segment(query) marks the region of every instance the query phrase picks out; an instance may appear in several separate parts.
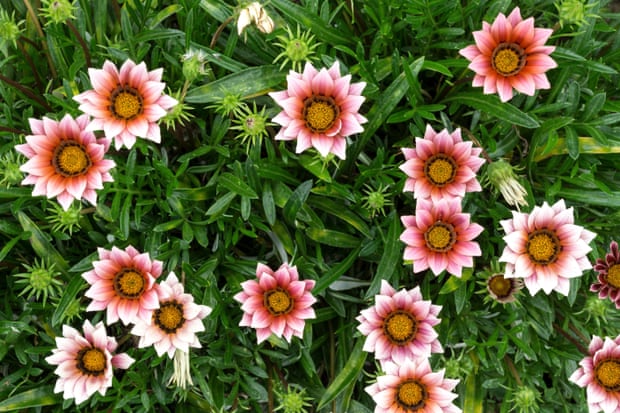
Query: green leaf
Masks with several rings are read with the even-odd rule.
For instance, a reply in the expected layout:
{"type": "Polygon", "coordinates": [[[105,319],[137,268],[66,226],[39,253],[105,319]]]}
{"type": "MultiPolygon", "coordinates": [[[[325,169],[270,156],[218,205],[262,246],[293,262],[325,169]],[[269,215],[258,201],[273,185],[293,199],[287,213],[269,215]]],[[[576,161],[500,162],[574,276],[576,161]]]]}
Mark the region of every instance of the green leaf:
{"type": "Polygon", "coordinates": [[[371,238],[371,233],[369,228],[362,218],[345,206],[332,201],[325,197],[318,197],[308,200],[308,204],[312,206],[320,209],[346,222],[360,232],[367,238],[371,238]]]}
{"type": "Polygon", "coordinates": [[[52,326],[56,326],[63,322],[65,318],[67,310],[78,293],[86,285],[86,281],[80,276],[75,275],[71,280],[65,289],[61,299],[56,308],[52,316],[51,322],[52,326]]]}
{"type": "Polygon", "coordinates": [[[206,215],[218,216],[226,211],[230,203],[236,195],[234,192],[228,192],[223,196],[217,199],[209,208],[206,213],[206,215]]]}
{"type": "Polygon", "coordinates": [[[220,175],[217,179],[218,184],[237,194],[247,198],[253,199],[257,199],[259,197],[254,190],[248,185],[239,178],[231,173],[225,172],[220,175]]]}
{"type": "Polygon", "coordinates": [[[64,258],[51,243],[46,236],[30,218],[23,211],[17,211],[17,217],[23,229],[31,234],[29,239],[32,247],[36,254],[40,257],[50,261],[56,264],[56,267],[62,271],[67,271],[68,265],[64,258]]]}
{"type": "Polygon", "coordinates": [[[332,401],[349,386],[355,386],[357,379],[359,376],[367,356],[367,353],[362,350],[365,337],[361,337],[357,342],[353,349],[349,358],[343,368],[334,379],[321,398],[317,407],[317,411],[319,411],[329,403],[332,401]]]}
{"type": "Polygon", "coordinates": [[[514,106],[508,103],[502,103],[498,97],[494,95],[485,95],[478,93],[462,93],[455,96],[447,98],[443,102],[452,101],[469,106],[475,109],[480,110],[501,120],[527,128],[536,128],[540,126],[539,122],[531,116],[523,112],[514,106]]]}
{"type": "Polygon", "coordinates": [[[582,120],[586,121],[590,120],[597,115],[599,111],[603,108],[606,100],[606,94],[604,91],[593,96],[590,100],[585,106],[582,120]]]}
{"type": "Polygon", "coordinates": [[[365,299],[369,299],[379,292],[382,278],[390,283],[397,268],[402,265],[402,251],[403,245],[399,238],[402,229],[398,213],[393,212],[390,216],[390,225],[386,238],[382,256],[376,271],[371,285],[366,292],[365,299]]]}
{"type": "Polygon", "coordinates": [[[0,252],[0,262],[2,262],[17,242],[23,239],[27,239],[28,238],[28,234],[29,233],[25,232],[13,238],[5,244],[0,252]]]}
{"type": "Polygon", "coordinates": [[[360,245],[360,238],[338,231],[319,228],[311,227],[306,229],[306,234],[309,238],[322,244],[340,248],[354,248],[360,245]]]}
{"type": "Polygon", "coordinates": [[[305,202],[311,190],[313,184],[312,179],[304,182],[295,189],[290,197],[284,206],[283,211],[283,215],[285,220],[293,225],[297,216],[297,214],[305,202]]]}
{"type": "Polygon", "coordinates": [[[0,412],[6,412],[24,409],[44,406],[48,406],[60,403],[61,401],[60,395],[53,394],[53,386],[42,386],[19,393],[1,402],[0,403],[0,412]]]}
{"type": "Polygon", "coordinates": [[[266,219],[269,224],[272,225],[276,222],[276,212],[274,199],[272,190],[270,185],[267,181],[263,186],[262,200],[262,204],[266,219]]]}
{"type": "Polygon", "coordinates": [[[355,262],[358,258],[361,247],[357,246],[344,260],[342,260],[327,272],[316,282],[315,286],[312,291],[313,295],[318,295],[327,288],[334,282],[340,278],[355,262]]]}

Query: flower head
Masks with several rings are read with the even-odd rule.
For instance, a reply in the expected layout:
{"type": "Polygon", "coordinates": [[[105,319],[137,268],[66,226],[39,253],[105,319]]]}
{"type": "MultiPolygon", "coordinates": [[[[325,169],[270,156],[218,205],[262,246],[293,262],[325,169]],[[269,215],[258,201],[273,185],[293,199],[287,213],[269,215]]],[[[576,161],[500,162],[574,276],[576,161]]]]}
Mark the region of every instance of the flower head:
{"type": "Polygon", "coordinates": [[[208,306],[196,304],[192,295],[184,292],[184,287],[172,271],[165,280],[156,286],[159,300],[159,308],[152,312],[152,319],[147,322],[137,318],[131,333],[140,337],[138,347],[142,348],[153,345],[159,357],[167,352],[169,359],[173,358],[176,351],[189,352],[189,347],[200,348],[201,345],[195,333],[205,330],[202,319],[211,313],[212,309],[208,306]]]}
{"type": "Polygon", "coordinates": [[[132,246],[128,246],[125,250],[114,247],[110,250],[98,249],[99,260],[93,261],[93,270],[83,273],[82,277],[92,286],[86,291],[85,296],[93,299],[86,311],[95,311],[106,310],[108,324],[114,323],[120,319],[125,325],[135,322],[138,318],[148,323],[151,319],[153,310],[159,308],[157,291],[155,289],[155,281],[162,271],[162,262],[157,260],[151,260],[148,253],[141,253],[132,246]]]}
{"type": "Polygon", "coordinates": [[[587,256],[591,249],[588,244],[597,235],[579,226],[574,224],[573,208],[566,208],[564,201],[560,200],[550,207],[545,201],[541,207],[536,206],[530,214],[512,211],[513,219],[499,221],[506,233],[503,239],[507,244],[499,261],[506,262],[505,277],[510,278],[516,277],[523,278],[525,285],[533,296],[541,289],[548,295],[553,289],[565,295],[569,294],[570,278],[581,276],[583,270],[592,268],[587,256]]]}
{"type": "Polygon", "coordinates": [[[6,57],[9,57],[8,47],[11,43],[15,49],[17,46],[17,40],[23,31],[22,24],[23,26],[24,20],[15,22],[15,10],[12,11],[10,16],[7,11],[0,7],[0,49],[6,57]]]}
{"type": "Polygon", "coordinates": [[[606,254],[605,259],[597,259],[593,269],[598,272],[597,282],[592,284],[589,291],[598,292],[599,298],[603,299],[609,297],[610,300],[615,303],[616,308],[620,309],[620,254],[617,241],[612,241],[610,245],[610,251],[606,254]]]}
{"type": "Polygon", "coordinates": [[[489,164],[487,167],[487,174],[488,180],[496,189],[500,191],[507,203],[515,207],[519,210],[519,207],[528,205],[526,198],[527,192],[523,186],[519,182],[512,166],[507,162],[503,160],[499,160],[489,164]]]}
{"type": "Polygon", "coordinates": [[[323,68],[318,72],[310,63],[306,63],[303,73],[291,71],[287,77],[288,89],[284,91],[268,93],[283,110],[272,120],[282,126],[275,140],[297,140],[296,153],[300,153],[311,147],[315,147],[323,157],[327,156],[330,152],[344,160],[346,155],[346,137],[363,131],[361,124],[368,120],[357,112],[365,99],[361,94],[366,82],[350,83],[351,75],[341,76],[337,60],[330,69],[323,68]]]}
{"type": "Polygon", "coordinates": [[[284,50],[274,59],[274,63],[281,59],[280,71],[290,62],[293,70],[301,71],[303,62],[315,60],[315,50],[320,44],[314,42],[314,35],[309,31],[301,32],[301,28],[298,24],[295,35],[289,26],[285,27],[286,32],[286,36],[282,35],[277,36],[278,41],[274,44],[284,50]]]}
{"type": "Polygon", "coordinates": [[[48,221],[52,224],[52,231],[67,232],[71,235],[75,229],[80,229],[80,222],[82,215],[82,209],[80,204],[71,204],[69,208],[65,210],[61,207],[55,204],[46,210],[49,212],[48,221]]]}
{"type": "Polygon", "coordinates": [[[108,336],[103,322],[99,322],[94,327],[87,319],[83,325],[83,336],[77,330],[67,325],[63,325],[63,337],[56,337],[56,348],[52,350],[52,355],[47,357],[46,361],[53,365],[57,365],[55,372],[59,377],[54,388],[55,393],[63,392],[63,399],[69,399],[74,398],[76,404],[80,404],[98,391],[101,395],[105,395],[107,388],[112,387],[113,368],[126,369],[135,361],[125,353],[113,354],[117,347],[116,339],[108,336]]]}
{"type": "Polygon", "coordinates": [[[438,275],[444,270],[453,275],[461,277],[463,267],[473,267],[473,257],[482,255],[478,243],[473,241],[483,230],[482,226],[470,222],[470,215],[461,211],[460,199],[453,198],[440,200],[435,203],[429,199],[419,199],[416,204],[416,216],[402,216],[401,220],[405,228],[399,239],[406,244],[404,255],[404,260],[413,260],[413,271],[417,273],[430,268],[434,274],[438,275]]]}
{"type": "Polygon", "coordinates": [[[431,126],[427,125],[424,138],[416,138],[416,148],[402,148],[406,161],[400,168],[408,176],[403,191],[411,191],[417,199],[430,197],[434,202],[444,198],[463,198],[466,192],[481,191],[482,189],[475,175],[485,161],[479,157],[482,149],[473,147],[472,142],[463,142],[458,128],[451,134],[445,129],[438,133],[433,130],[431,126]]]}
{"type": "Polygon", "coordinates": [[[456,413],[462,413],[452,402],[458,395],[452,392],[460,380],[444,378],[444,370],[432,372],[428,359],[421,358],[417,359],[407,359],[400,366],[390,361],[384,364],[385,375],[378,376],[376,382],[364,390],[371,395],[376,403],[375,413],[429,413],[433,412],[456,413]]]}
{"type": "Polygon", "coordinates": [[[189,352],[182,351],[177,349],[174,354],[173,362],[174,366],[173,374],[169,380],[168,385],[172,384],[184,390],[189,386],[193,386],[193,381],[191,375],[190,367],[189,352]]]}
{"type": "Polygon", "coordinates": [[[241,10],[239,14],[237,25],[238,34],[241,35],[247,26],[253,24],[263,33],[272,33],[274,26],[273,20],[269,16],[264,8],[257,2],[253,2],[241,10]]]}
{"type": "Polygon", "coordinates": [[[306,319],[315,318],[315,313],[311,306],[317,301],[310,292],[315,284],[315,280],[300,280],[296,267],[283,264],[275,271],[263,264],[259,263],[256,270],[257,280],[249,280],[241,283],[243,290],[235,295],[234,299],[242,304],[241,308],[244,313],[239,325],[256,328],[258,344],[264,341],[273,333],[278,337],[284,337],[289,343],[293,335],[302,338],[306,319]]]}
{"type": "Polygon", "coordinates": [[[126,60],[119,70],[111,61],[105,61],[102,69],[89,68],[89,75],[93,89],[74,96],[74,100],[80,103],[79,109],[94,118],[88,125],[88,130],[103,130],[107,138],[114,138],[117,151],[124,145],[128,148],[133,147],[137,137],[142,137],[157,143],[161,142],[160,129],[156,122],[166,114],[168,110],[177,104],[177,100],[163,93],[166,84],[161,81],[163,69],[148,71],[145,62],[136,65],[132,60],[126,60]]]}
{"type": "Polygon", "coordinates": [[[43,6],[44,6],[41,10],[41,14],[46,17],[47,21],[46,25],[53,23],[58,24],[63,23],[71,19],[75,19],[74,13],[75,9],[71,1],[67,0],[43,0],[43,6]]]}
{"type": "Polygon", "coordinates": [[[504,277],[505,274],[497,273],[492,275],[487,279],[486,284],[487,290],[490,296],[496,301],[503,304],[514,302],[516,299],[516,293],[523,288],[523,282],[521,279],[504,277]]]}
{"type": "Polygon", "coordinates": [[[265,107],[258,111],[255,102],[252,109],[246,105],[237,112],[236,116],[233,120],[234,125],[230,127],[230,130],[235,130],[240,132],[236,136],[241,139],[244,144],[249,140],[249,141],[252,146],[261,144],[263,137],[268,136],[267,126],[272,126],[273,124],[267,121],[268,117],[265,114],[265,107]]]}
{"type": "Polygon", "coordinates": [[[578,386],[587,388],[587,401],[590,412],[598,412],[602,410],[605,413],[616,413],[620,407],[620,335],[614,339],[607,337],[604,340],[597,336],[593,336],[589,346],[589,355],[579,362],[580,367],[570,376],[569,380],[577,384],[578,386]]]}
{"type": "Polygon", "coordinates": [[[28,293],[27,300],[34,296],[37,301],[43,295],[43,303],[45,306],[48,296],[52,298],[59,297],[63,287],[63,282],[57,277],[61,273],[55,269],[55,263],[48,263],[44,260],[39,261],[35,260],[33,265],[24,264],[24,266],[29,272],[16,274],[15,277],[20,278],[14,283],[25,286],[19,296],[28,293]]]}
{"type": "Polygon", "coordinates": [[[437,338],[438,336],[433,327],[441,321],[437,318],[442,306],[434,305],[429,301],[423,301],[419,287],[409,290],[403,289],[397,292],[387,281],[382,280],[380,294],[375,296],[375,305],[367,309],[361,311],[361,315],[356,318],[361,324],[356,328],[367,337],[363,347],[364,351],[375,353],[375,357],[383,365],[390,360],[401,365],[407,358],[428,358],[433,353],[439,353],[443,351],[442,347],[437,338]]]}
{"type": "Polygon", "coordinates": [[[534,18],[522,19],[518,6],[507,17],[501,12],[492,24],[483,21],[483,30],[473,32],[476,44],[462,49],[458,52],[472,62],[467,66],[476,73],[473,82],[474,87],[482,87],[485,94],[498,93],[501,101],[505,102],[513,98],[513,89],[532,97],[536,89],[549,89],[550,85],[545,74],[547,70],[557,67],[556,63],[549,55],[555,50],[555,46],[543,46],[552,33],[552,29],[534,28],[534,18]]]}
{"type": "Polygon", "coordinates": [[[83,198],[92,204],[96,205],[97,195],[95,190],[103,188],[103,182],[110,182],[114,180],[108,171],[115,166],[115,161],[103,159],[109,147],[111,141],[105,138],[97,139],[93,133],[86,129],[90,118],[86,115],[82,115],[75,119],[67,114],[58,122],[45,117],[41,120],[33,119],[29,120],[33,135],[26,136],[26,144],[15,145],[16,150],[26,156],[29,160],[19,169],[29,174],[22,182],[22,185],[34,184],[33,196],[45,195],[49,198],[55,197],[66,211],[74,200],[83,198]]]}

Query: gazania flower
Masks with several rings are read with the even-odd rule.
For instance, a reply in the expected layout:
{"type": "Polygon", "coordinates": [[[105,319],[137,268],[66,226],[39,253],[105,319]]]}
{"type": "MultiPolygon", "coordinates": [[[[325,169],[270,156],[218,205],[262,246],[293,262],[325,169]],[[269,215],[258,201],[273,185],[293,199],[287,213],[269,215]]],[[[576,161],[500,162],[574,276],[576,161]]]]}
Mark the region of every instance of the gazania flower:
{"type": "Polygon", "coordinates": [[[589,346],[589,354],[579,363],[580,367],[570,376],[569,380],[581,387],[586,387],[587,391],[587,400],[589,411],[593,413],[601,411],[605,413],[616,413],[620,408],[620,335],[614,339],[607,337],[604,340],[597,336],[593,336],[589,346]]]}
{"type": "Polygon", "coordinates": [[[472,62],[467,66],[476,73],[473,82],[474,87],[482,87],[485,94],[498,93],[501,101],[505,102],[511,99],[513,95],[513,88],[520,92],[530,96],[534,95],[535,89],[549,89],[550,85],[545,74],[548,70],[558,66],[549,55],[555,50],[555,46],[543,46],[552,33],[552,29],[534,28],[534,18],[522,19],[518,6],[507,17],[501,12],[492,24],[483,21],[483,30],[473,32],[476,44],[462,49],[458,52],[472,62]]]}
{"type": "Polygon", "coordinates": [[[283,110],[272,120],[282,126],[275,138],[277,140],[297,140],[296,152],[300,153],[311,147],[315,147],[324,158],[330,152],[344,160],[346,155],[346,141],[345,137],[363,131],[361,124],[368,120],[357,112],[366,98],[360,95],[365,86],[365,82],[351,83],[351,75],[341,76],[337,60],[330,69],[323,68],[318,72],[310,63],[306,63],[303,73],[291,71],[287,77],[288,89],[283,91],[268,93],[283,110]]]}
{"type": "Polygon", "coordinates": [[[167,352],[169,359],[173,358],[176,350],[189,352],[189,347],[200,348],[201,345],[195,333],[205,331],[202,319],[211,313],[212,309],[208,306],[196,304],[192,295],[184,292],[184,287],[172,271],[165,280],[156,286],[159,300],[159,308],[153,311],[151,320],[147,322],[137,318],[131,333],[140,337],[138,348],[142,348],[153,345],[159,357],[167,352]]]}
{"type": "Polygon", "coordinates": [[[450,413],[462,413],[461,409],[455,406],[452,402],[458,395],[452,392],[460,380],[444,378],[445,369],[434,373],[431,369],[428,358],[406,359],[401,365],[391,362],[385,363],[384,367],[385,375],[378,376],[376,382],[364,390],[371,395],[376,403],[375,413],[433,413],[437,412],[450,413]]]}
{"type": "Polygon", "coordinates": [[[472,148],[472,142],[463,142],[458,128],[451,134],[445,129],[438,133],[433,130],[431,126],[427,125],[424,138],[415,138],[415,148],[402,148],[406,161],[400,168],[408,177],[405,183],[404,191],[411,191],[417,199],[430,197],[434,201],[444,198],[451,197],[463,198],[466,192],[482,191],[482,189],[475,175],[485,161],[479,157],[482,148],[472,148]]]}
{"type": "Polygon", "coordinates": [[[137,65],[131,60],[127,60],[119,70],[111,61],[105,61],[102,69],[89,68],[89,75],[93,89],[74,96],[74,100],[80,103],[79,109],[94,118],[88,126],[88,130],[103,130],[107,138],[114,138],[117,151],[124,145],[129,149],[133,146],[137,137],[142,137],[157,143],[161,142],[160,129],[156,122],[161,118],[166,115],[167,111],[178,103],[175,99],[162,93],[166,85],[161,81],[163,69],[148,71],[144,62],[137,65]]]}
{"type": "Polygon", "coordinates": [[[598,281],[590,286],[590,291],[594,292],[598,292],[599,298],[603,299],[609,297],[609,299],[615,303],[616,308],[620,309],[620,254],[617,241],[612,241],[610,245],[610,251],[606,255],[604,260],[599,258],[594,266],[594,270],[598,272],[598,281]]]}
{"type": "Polygon", "coordinates": [[[49,198],[55,197],[66,211],[75,199],[85,199],[95,206],[97,201],[96,189],[103,189],[103,182],[112,182],[113,178],[108,171],[115,166],[114,161],[103,159],[109,147],[111,141],[107,139],[97,139],[93,133],[86,130],[89,119],[86,115],[79,116],[76,120],[67,114],[58,122],[45,117],[41,120],[30,118],[29,122],[33,135],[26,136],[26,144],[15,145],[16,150],[30,159],[19,170],[30,174],[22,181],[22,185],[34,184],[33,196],[45,195],[49,198]]]}
{"type": "Polygon", "coordinates": [[[562,199],[550,207],[545,201],[541,207],[536,206],[530,214],[512,211],[513,219],[499,221],[506,233],[503,239],[507,244],[499,261],[506,262],[505,277],[510,278],[516,277],[523,278],[525,285],[533,296],[541,289],[548,295],[553,289],[567,296],[569,291],[569,279],[580,276],[583,270],[592,268],[587,256],[591,249],[588,244],[597,235],[574,223],[573,211],[572,207],[567,209],[562,199]]]}
{"type": "Polygon", "coordinates": [[[87,308],[87,311],[97,311],[106,310],[108,325],[114,323],[120,319],[125,324],[134,323],[137,317],[148,323],[151,319],[153,310],[159,308],[158,295],[154,287],[156,278],[160,276],[163,262],[156,260],[151,260],[148,253],[141,253],[129,245],[124,251],[115,247],[110,251],[98,247],[99,260],[93,262],[93,270],[83,273],[82,277],[92,286],[86,291],[85,295],[93,300],[87,308]]]}
{"type": "Polygon", "coordinates": [[[63,324],[63,337],[56,337],[56,348],[52,350],[52,355],[46,358],[46,362],[58,366],[54,372],[59,376],[54,389],[55,393],[63,392],[63,399],[75,399],[76,404],[80,404],[98,391],[101,395],[105,395],[107,388],[112,387],[113,373],[113,368],[126,369],[135,361],[125,353],[113,354],[117,347],[116,338],[107,336],[106,328],[101,321],[94,326],[87,320],[83,324],[83,337],[76,329],[63,324]]]}
{"type": "Polygon", "coordinates": [[[243,290],[234,296],[235,300],[241,303],[244,313],[239,325],[255,328],[259,345],[273,333],[278,337],[284,337],[289,343],[293,335],[301,338],[305,324],[305,320],[315,318],[315,313],[311,306],[317,301],[312,295],[311,290],[315,284],[315,280],[300,280],[296,267],[283,264],[275,271],[263,264],[258,263],[256,271],[257,280],[249,280],[241,283],[243,290]]]}
{"type": "Polygon", "coordinates": [[[516,299],[516,293],[523,288],[523,282],[521,279],[513,278],[507,278],[502,274],[498,273],[492,275],[487,279],[486,284],[487,290],[490,296],[496,301],[503,304],[514,302],[516,299]]]}
{"type": "Polygon", "coordinates": [[[367,337],[364,346],[364,351],[375,353],[375,357],[383,366],[387,361],[392,361],[400,365],[408,358],[428,358],[433,353],[439,353],[443,351],[441,345],[437,339],[438,336],[433,327],[441,321],[437,317],[442,306],[434,305],[429,301],[423,301],[419,287],[409,290],[403,289],[397,292],[387,281],[382,280],[380,294],[375,296],[375,305],[367,309],[361,311],[361,315],[356,318],[361,324],[356,328],[367,337]]]}
{"type": "Polygon", "coordinates": [[[413,271],[417,273],[430,268],[434,274],[438,275],[444,270],[460,278],[463,267],[473,267],[473,257],[482,255],[478,243],[473,241],[483,230],[483,227],[475,223],[470,223],[470,215],[461,211],[460,198],[450,198],[434,202],[429,199],[419,199],[416,204],[416,216],[402,216],[401,220],[405,228],[399,239],[406,244],[404,255],[404,260],[413,260],[413,271]]]}

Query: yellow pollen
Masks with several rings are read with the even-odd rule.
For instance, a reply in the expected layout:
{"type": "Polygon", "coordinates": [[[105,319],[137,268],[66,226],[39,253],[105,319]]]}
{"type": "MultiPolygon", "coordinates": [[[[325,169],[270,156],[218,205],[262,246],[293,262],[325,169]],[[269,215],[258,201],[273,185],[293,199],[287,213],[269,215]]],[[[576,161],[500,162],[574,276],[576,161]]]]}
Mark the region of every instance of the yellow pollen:
{"type": "Polygon", "coordinates": [[[306,125],[312,132],[319,133],[325,132],[331,128],[340,114],[340,110],[331,97],[323,96],[314,96],[304,100],[303,115],[306,125]]]}
{"type": "Polygon", "coordinates": [[[506,278],[502,274],[497,274],[488,279],[488,286],[492,293],[499,298],[504,298],[509,296],[513,287],[511,280],[506,278]]]}
{"type": "Polygon", "coordinates": [[[153,316],[154,322],[165,332],[169,334],[173,334],[185,323],[185,319],[183,315],[183,307],[175,301],[168,301],[170,302],[160,303],[160,308],[154,311],[153,316]]]}
{"type": "Polygon", "coordinates": [[[275,316],[288,314],[293,308],[294,301],[287,291],[283,290],[283,289],[279,287],[277,288],[266,292],[264,296],[264,305],[271,314],[275,316]]]}
{"type": "Polygon", "coordinates": [[[620,264],[614,264],[608,269],[607,274],[605,277],[605,279],[610,286],[617,289],[620,289],[620,264]]]}
{"type": "Polygon", "coordinates": [[[513,43],[500,43],[493,52],[491,59],[491,64],[494,70],[499,74],[503,76],[512,76],[517,74],[524,68],[526,61],[526,55],[524,49],[517,44],[513,43]]]}
{"type": "Polygon", "coordinates": [[[425,163],[424,168],[424,172],[427,179],[434,185],[438,187],[442,187],[453,182],[456,176],[457,169],[457,165],[452,157],[442,154],[437,154],[428,159],[425,163]]]}
{"type": "Polygon", "coordinates": [[[616,392],[620,390],[620,360],[612,359],[608,359],[600,362],[596,365],[595,370],[595,380],[603,387],[607,390],[616,392]]]}
{"type": "Polygon", "coordinates": [[[417,321],[410,313],[402,311],[394,311],[387,316],[384,321],[383,328],[385,336],[394,344],[403,345],[407,344],[415,338],[417,330],[417,321]]]}
{"type": "Polygon", "coordinates": [[[526,244],[526,250],[532,261],[538,264],[547,265],[556,261],[561,250],[561,245],[557,236],[554,232],[544,229],[535,231],[529,234],[527,243],[526,244]]]}
{"type": "Polygon", "coordinates": [[[58,174],[64,177],[73,177],[85,174],[92,165],[92,161],[84,146],[82,144],[72,141],[62,141],[53,153],[52,164],[58,174]]]}
{"type": "Polygon", "coordinates": [[[427,230],[424,235],[427,247],[431,250],[437,252],[446,252],[450,250],[456,241],[456,235],[454,231],[454,227],[450,224],[438,221],[427,230]]]}
{"type": "Polygon", "coordinates": [[[133,269],[123,269],[114,276],[113,284],[116,292],[121,298],[132,299],[140,298],[145,288],[145,281],[143,275],[139,272],[133,269]]]}
{"type": "Polygon", "coordinates": [[[111,111],[117,119],[130,120],[141,114],[143,111],[143,98],[138,92],[138,91],[128,86],[124,86],[116,89],[111,95],[111,104],[110,109],[111,111]]]}
{"type": "Polygon", "coordinates": [[[77,368],[81,371],[86,374],[97,376],[102,374],[105,369],[106,365],[106,358],[104,353],[100,350],[96,348],[85,348],[78,352],[77,359],[77,368]]]}
{"type": "Polygon", "coordinates": [[[404,409],[408,411],[416,411],[419,409],[423,408],[428,398],[428,394],[425,386],[416,380],[409,380],[404,382],[398,387],[398,391],[396,395],[397,403],[404,409]]]}

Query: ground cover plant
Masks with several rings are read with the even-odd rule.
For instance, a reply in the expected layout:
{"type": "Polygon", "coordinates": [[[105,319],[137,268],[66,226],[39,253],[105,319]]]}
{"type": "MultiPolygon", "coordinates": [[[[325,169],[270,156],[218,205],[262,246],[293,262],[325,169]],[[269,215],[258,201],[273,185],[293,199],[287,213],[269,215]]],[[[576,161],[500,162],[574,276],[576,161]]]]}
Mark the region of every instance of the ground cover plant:
{"type": "Polygon", "coordinates": [[[620,254],[618,250],[620,119],[620,4],[613,1],[552,1],[274,0],[251,2],[225,0],[137,1],[0,0],[0,411],[257,412],[620,412],[620,254]]]}

